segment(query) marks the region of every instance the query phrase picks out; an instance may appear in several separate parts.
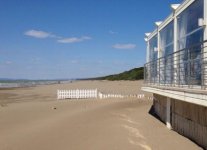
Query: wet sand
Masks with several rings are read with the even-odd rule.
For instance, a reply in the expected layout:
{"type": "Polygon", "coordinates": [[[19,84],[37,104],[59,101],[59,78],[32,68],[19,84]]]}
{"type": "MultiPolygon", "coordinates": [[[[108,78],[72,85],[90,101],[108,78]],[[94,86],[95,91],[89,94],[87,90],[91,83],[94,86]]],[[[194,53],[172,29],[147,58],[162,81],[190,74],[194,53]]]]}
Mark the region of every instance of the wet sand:
{"type": "Polygon", "coordinates": [[[105,81],[79,81],[68,84],[62,84],[50,85],[27,88],[8,89],[0,90],[0,150],[176,150],[201,150],[198,146],[186,138],[173,131],[168,130],[164,124],[151,115],[149,113],[152,103],[153,102],[145,99],[128,98],[128,99],[108,99],[64,100],[56,100],[56,93],[57,89],[71,89],[96,88],[102,92],[125,94],[139,94],[143,93],[140,89],[142,81],[132,81],[134,82],[124,81],[113,82],[105,81]]]}

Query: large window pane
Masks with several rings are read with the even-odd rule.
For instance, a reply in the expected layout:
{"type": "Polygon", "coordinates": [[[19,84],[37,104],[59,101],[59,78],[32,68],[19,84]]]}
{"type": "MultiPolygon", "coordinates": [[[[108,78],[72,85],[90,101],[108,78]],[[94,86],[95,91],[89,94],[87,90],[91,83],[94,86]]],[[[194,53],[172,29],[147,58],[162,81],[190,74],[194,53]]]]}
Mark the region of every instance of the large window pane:
{"type": "Polygon", "coordinates": [[[157,62],[154,60],[157,60],[158,56],[157,45],[157,35],[154,36],[154,37],[150,39],[149,44],[149,48],[150,56],[149,54],[150,59],[149,57],[150,63],[150,78],[151,82],[155,82],[153,83],[157,82],[157,62]]]}
{"type": "Polygon", "coordinates": [[[173,33],[174,27],[173,22],[172,22],[168,24],[165,28],[160,31],[160,49],[161,47],[162,56],[165,56],[173,53],[173,47],[174,31],[173,33]]]}
{"type": "Polygon", "coordinates": [[[173,80],[173,74],[174,76],[173,69],[173,60],[172,56],[169,55],[172,54],[174,50],[173,42],[174,38],[174,22],[172,21],[164,28],[160,31],[160,44],[161,54],[163,58],[160,65],[160,82],[163,83],[167,84],[171,84],[173,80]]]}
{"type": "Polygon", "coordinates": [[[198,19],[204,17],[204,0],[197,0],[178,16],[178,49],[180,50],[185,49],[180,53],[179,72],[180,72],[179,77],[180,81],[178,81],[182,84],[200,84],[201,82],[201,70],[199,66],[201,65],[199,59],[200,57],[201,59],[201,49],[202,45],[200,44],[203,40],[204,29],[203,28],[198,26],[198,19]]]}
{"type": "Polygon", "coordinates": [[[149,54],[150,59],[148,60],[152,61],[157,59],[158,58],[157,45],[157,35],[155,36],[151,39],[150,39],[149,43],[149,47],[150,55],[149,54]]]}
{"type": "Polygon", "coordinates": [[[197,0],[191,5],[177,17],[178,21],[178,49],[180,50],[185,48],[190,47],[190,46],[203,41],[203,28],[198,26],[198,20],[199,18],[203,18],[204,15],[203,8],[204,7],[203,0],[197,0]]]}

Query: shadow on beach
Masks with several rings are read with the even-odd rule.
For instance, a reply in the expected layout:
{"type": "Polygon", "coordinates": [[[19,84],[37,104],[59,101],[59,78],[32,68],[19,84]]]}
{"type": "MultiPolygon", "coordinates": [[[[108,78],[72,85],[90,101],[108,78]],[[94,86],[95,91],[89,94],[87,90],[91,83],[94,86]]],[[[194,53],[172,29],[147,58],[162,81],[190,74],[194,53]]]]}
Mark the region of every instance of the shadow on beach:
{"type": "Polygon", "coordinates": [[[164,123],[161,119],[157,114],[156,114],[153,104],[148,112],[149,114],[163,123],[164,123]]]}

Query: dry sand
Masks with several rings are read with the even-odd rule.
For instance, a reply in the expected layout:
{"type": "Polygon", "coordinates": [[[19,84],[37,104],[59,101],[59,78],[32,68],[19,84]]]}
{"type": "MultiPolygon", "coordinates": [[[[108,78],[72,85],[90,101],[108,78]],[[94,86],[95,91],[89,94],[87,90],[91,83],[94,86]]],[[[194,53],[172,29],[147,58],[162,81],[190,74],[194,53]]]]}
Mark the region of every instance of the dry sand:
{"type": "Polygon", "coordinates": [[[148,100],[128,99],[111,99],[97,100],[93,99],[81,100],[56,100],[56,93],[57,89],[96,88],[105,93],[132,94],[136,94],[143,93],[140,89],[142,81],[135,81],[131,82],[127,81],[112,82],[106,81],[80,81],[75,83],[65,84],[49,85],[29,88],[5,89],[0,91],[0,150],[198,150],[202,149],[186,138],[173,131],[168,130],[165,125],[148,113],[151,107],[152,102],[148,100]],[[53,109],[55,107],[58,109],[53,109]]]}

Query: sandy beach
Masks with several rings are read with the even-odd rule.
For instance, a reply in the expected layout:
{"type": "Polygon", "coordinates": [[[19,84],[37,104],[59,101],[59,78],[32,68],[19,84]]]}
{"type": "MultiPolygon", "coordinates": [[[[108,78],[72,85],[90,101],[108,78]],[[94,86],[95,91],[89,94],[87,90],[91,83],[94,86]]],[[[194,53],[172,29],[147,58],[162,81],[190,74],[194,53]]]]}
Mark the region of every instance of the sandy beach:
{"type": "Polygon", "coordinates": [[[57,100],[57,89],[97,89],[102,92],[106,93],[129,94],[144,94],[149,97],[150,95],[141,91],[142,81],[77,81],[72,83],[48,85],[26,88],[0,89],[0,150],[201,150],[201,148],[188,139],[171,130],[168,130],[165,125],[149,113],[152,105],[152,101],[146,99],[128,98],[120,99],[116,98],[106,99],[62,100],[57,100]]]}

